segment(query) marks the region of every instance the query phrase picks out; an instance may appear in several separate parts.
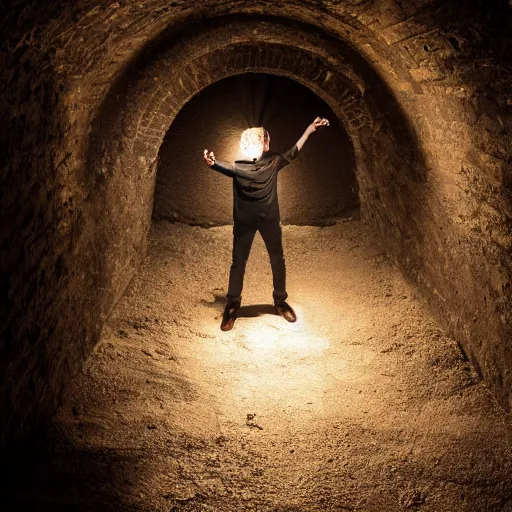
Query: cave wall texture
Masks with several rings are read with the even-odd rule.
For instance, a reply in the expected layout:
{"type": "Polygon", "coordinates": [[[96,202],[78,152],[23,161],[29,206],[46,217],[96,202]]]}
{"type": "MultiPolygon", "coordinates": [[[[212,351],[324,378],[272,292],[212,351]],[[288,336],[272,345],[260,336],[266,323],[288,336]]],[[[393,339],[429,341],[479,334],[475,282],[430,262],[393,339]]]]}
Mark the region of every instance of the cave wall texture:
{"type": "Polygon", "coordinates": [[[350,214],[358,204],[358,199],[352,148],[348,135],[327,104],[305,87],[292,80],[274,75],[249,73],[230,77],[205,88],[180,110],[166,135],[160,151],[156,178],[153,215],[155,219],[165,219],[205,226],[233,223],[232,181],[219,173],[209,171],[203,159],[203,148],[214,149],[217,159],[231,161],[244,157],[239,151],[240,132],[251,126],[265,126],[271,135],[271,150],[284,152],[294,145],[306,127],[317,115],[331,120],[330,129],[323,129],[311,136],[297,159],[279,175],[278,190],[282,223],[288,224],[316,224],[323,225],[334,222],[337,217],[350,214]]]}
{"type": "Polygon", "coordinates": [[[291,78],[311,89],[329,105],[349,134],[354,154],[362,216],[381,236],[386,250],[420,292],[444,327],[457,339],[501,405],[510,410],[512,377],[511,228],[512,207],[511,132],[512,125],[511,8],[507,1],[359,0],[237,0],[172,1],[82,0],[16,0],[0,3],[2,93],[0,97],[0,196],[0,315],[0,444],[14,437],[22,437],[52,414],[62,392],[96,342],[103,323],[142,260],[152,211],[160,145],[176,114],[197,92],[223,78],[247,72],[263,72],[291,78]]]}

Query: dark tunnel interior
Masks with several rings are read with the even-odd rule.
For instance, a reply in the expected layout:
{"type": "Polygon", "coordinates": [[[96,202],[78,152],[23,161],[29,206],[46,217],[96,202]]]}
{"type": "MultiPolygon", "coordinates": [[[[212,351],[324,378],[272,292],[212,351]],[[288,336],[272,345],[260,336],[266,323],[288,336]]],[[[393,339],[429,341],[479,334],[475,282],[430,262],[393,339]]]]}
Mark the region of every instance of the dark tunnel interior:
{"type": "Polygon", "coordinates": [[[512,35],[512,8],[509,0],[327,0],[239,1],[17,0],[0,3],[0,116],[0,474],[0,508],[23,511],[311,512],[343,510],[449,512],[512,511],[512,35]],[[202,150],[213,149],[219,160],[235,161],[241,131],[262,125],[270,131],[272,151],[287,152],[317,115],[332,122],[311,134],[297,158],[279,173],[278,186],[288,299],[299,318],[289,324],[274,307],[272,263],[262,237],[256,236],[248,259],[241,310],[231,331],[220,330],[234,255],[231,181],[207,168],[202,150]]]}
{"type": "Polygon", "coordinates": [[[287,78],[263,74],[243,74],[224,79],[204,89],[180,110],[165,137],[160,152],[156,178],[153,217],[206,226],[232,223],[232,198],[231,183],[215,173],[205,172],[202,154],[204,147],[216,148],[220,159],[233,161],[241,157],[238,148],[241,131],[253,126],[263,126],[271,133],[271,149],[284,152],[293,146],[307,126],[317,116],[330,119],[330,129],[309,141],[290,173],[283,172],[278,182],[282,221],[286,224],[317,224],[333,222],[335,218],[352,212],[358,205],[354,155],[349,137],[332,110],[326,103],[304,86],[287,78]]]}

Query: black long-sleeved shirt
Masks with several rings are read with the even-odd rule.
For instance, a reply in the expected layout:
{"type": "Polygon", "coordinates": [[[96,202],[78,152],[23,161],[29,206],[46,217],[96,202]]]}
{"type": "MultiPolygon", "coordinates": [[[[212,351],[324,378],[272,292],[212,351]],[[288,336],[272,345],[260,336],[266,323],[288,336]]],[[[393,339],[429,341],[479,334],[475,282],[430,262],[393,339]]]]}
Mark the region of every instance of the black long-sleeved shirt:
{"type": "Polygon", "coordinates": [[[217,161],[211,168],[233,179],[233,195],[234,199],[233,216],[235,222],[254,223],[266,221],[279,221],[280,217],[277,186],[277,179],[278,171],[287,165],[297,157],[299,151],[296,144],[285,153],[266,152],[258,159],[252,160],[237,160],[233,164],[225,162],[217,161]]]}

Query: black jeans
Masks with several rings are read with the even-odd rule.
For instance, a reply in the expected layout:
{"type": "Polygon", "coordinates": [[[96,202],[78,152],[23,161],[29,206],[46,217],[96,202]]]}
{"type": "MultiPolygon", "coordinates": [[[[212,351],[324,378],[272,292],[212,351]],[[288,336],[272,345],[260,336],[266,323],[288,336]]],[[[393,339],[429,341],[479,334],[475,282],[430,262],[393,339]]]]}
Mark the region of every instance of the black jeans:
{"type": "Polygon", "coordinates": [[[229,276],[229,284],[227,296],[229,302],[240,300],[241,296],[246,265],[254,238],[257,231],[259,231],[265,243],[270,259],[273,277],[273,297],[275,303],[283,302],[287,298],[286,287],[286,272],[282,241],[282,230],[279,221],[266,221],[258,223],[248,224],[235,222],[233,229],[233,248],[232,263],[229,276]]]}

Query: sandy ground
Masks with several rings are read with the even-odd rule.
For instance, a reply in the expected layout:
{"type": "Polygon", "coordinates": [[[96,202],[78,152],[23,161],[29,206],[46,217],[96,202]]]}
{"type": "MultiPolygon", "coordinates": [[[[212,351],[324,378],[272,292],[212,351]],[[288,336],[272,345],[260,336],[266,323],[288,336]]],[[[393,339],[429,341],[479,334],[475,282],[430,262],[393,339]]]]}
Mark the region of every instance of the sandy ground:
{"type": "Polygon", "coordinates": [[[102,338],[74,385],[55,421],[59,437],[67,441],[57,448],[38,485],[38,500],[56,505],[56,495],[63,510],[266,512],[333,511],[512,511],[512,421],[494,403],[455,343],[443,333],[359,220],[344,220],[331,227],[283,227],[290,300],[300,319],[293,325],[272,313],[270,267],[261,237],[256,238],[247,269],[242,312],[232,332],[223,333],[219,329],[231,252],[231,227],[205,228],[159,222],[153,226],[148,259],[115,309],[102,338]]]}

